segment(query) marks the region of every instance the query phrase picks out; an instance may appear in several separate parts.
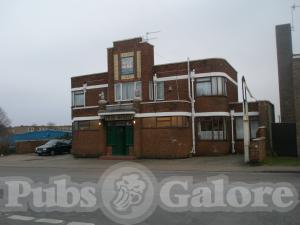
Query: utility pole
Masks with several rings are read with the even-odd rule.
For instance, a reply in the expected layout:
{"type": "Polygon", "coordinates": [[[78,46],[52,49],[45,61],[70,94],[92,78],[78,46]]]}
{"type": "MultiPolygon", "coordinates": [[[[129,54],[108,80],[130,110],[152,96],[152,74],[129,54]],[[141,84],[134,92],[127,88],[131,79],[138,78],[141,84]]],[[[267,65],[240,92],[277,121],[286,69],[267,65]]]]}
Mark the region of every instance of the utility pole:
{"type": "Polygon", "coordinates": [[[247,92],[256,102],[256,100],[252,95],[248,87],[244,75],[242,78],[242,87],[243,105],[243,122],[244,140],[244,159],[245,163],[248,163],[250,161],[249,156],[250,137],[250,127],[249,118],[248,107],[247,92]]]}

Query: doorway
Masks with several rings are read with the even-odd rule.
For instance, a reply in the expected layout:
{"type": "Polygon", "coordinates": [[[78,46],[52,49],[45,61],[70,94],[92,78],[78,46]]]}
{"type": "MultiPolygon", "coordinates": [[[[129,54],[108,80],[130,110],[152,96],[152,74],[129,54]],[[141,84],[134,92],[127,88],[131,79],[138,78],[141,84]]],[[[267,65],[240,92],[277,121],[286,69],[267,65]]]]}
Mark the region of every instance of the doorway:
{"type": "Polygon", "coordinates": [[[111,146],[112,146],[112,155],[128,155],[129,153],[129,149],[133,144],[133,127],[131,123],[127,122],[109,122],[107,125],[107,144],[111,146]]]}

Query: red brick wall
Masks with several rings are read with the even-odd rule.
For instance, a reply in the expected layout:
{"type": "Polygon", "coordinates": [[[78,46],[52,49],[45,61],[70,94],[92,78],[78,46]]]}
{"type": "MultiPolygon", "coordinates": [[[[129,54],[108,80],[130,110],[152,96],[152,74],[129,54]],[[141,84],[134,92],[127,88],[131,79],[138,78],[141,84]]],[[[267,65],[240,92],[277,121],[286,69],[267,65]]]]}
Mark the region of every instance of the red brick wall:
{"type": "Polygon", "coordinates": [[[73,133],[72,146],[72,154],[79,157],[96,157],[105,154],[107,149],[106,148],[106,134],[105,129],[102,125],[99,130],[85,131],[74,131],[73,133]]]}
{"type": "Polygon", "coordinates": [[[35,148],[46,143],[49,140],[43,140],[39,141],[17,141],[16,144],[16,153],[19,154],[33,153],[35,152],[35,148]]]}
{"type": "Polygon", "coordinates": [[[215,96],[205,96],[201,97],[196,97],[195,100],[195,111],[198,112],[229,112],[229,108],[228,101],[227,97],[215,96]]]}
{"type": "Polygon", "coordinates": [[[143,158],[184,158],[188,157],[191,151],[192,147],[191,128],[173,128],[151,129],[140,129],[141,135],[141,151],[140,156],[143,158]]]}
{"type": "Polygon", "coordinates": [[[82,87],[85,82],[88,86],[94,85],[107,84],[108,77],[108,73],[106,72],[103,73],[100,73],[85,75],[73,77],[71,79],[71,87],[74,88],[78,87],[82,87]]]}
{"type": "Polygon", "coordinates": [[[197,141],[196,146],[196,156],[207,156],[222,155],[229,154],[231,151],[231,145],[230,141],[197,141]]]}

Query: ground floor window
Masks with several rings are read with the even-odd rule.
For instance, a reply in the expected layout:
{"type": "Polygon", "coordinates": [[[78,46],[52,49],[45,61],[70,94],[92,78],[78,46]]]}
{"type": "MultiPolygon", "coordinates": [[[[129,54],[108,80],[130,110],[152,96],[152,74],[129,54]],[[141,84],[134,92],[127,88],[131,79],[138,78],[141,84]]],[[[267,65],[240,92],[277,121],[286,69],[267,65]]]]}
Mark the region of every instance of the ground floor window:
{"type": "Polygon", "coordinates": [[[85,121],[77,121],[73,122],[73,131],[90,130],[95,130],[99,129],[99,121],[97,120],[87,120],[85,121]]]}
{"type": "Polygon", "coordinates": [[[172,116],[170,117],[156,117],[142,118],[142,124],[143,128],[181,128],[188,127],[189,125],[189,119],[188,117],[180,116],[172,116]]]}
{"type": "MultiPolygon", "coordinates": [[[[236,139],[242,139],[244,138],[243,121],[243,117],[237,117],[236,116],[235,121],[236,139]]],[[[250,127],[250,138],[252,139],[256,138],[256,133],[258,129],[259,125],[259,118],[255,116],[256,117],[249,117],[250,127]]]]}
{"type": "Polygon", "coordinates": [[[198,138],[201,140],[227,140],[227,119],[224,117],[203,117],[198,120],[198,138]]]}

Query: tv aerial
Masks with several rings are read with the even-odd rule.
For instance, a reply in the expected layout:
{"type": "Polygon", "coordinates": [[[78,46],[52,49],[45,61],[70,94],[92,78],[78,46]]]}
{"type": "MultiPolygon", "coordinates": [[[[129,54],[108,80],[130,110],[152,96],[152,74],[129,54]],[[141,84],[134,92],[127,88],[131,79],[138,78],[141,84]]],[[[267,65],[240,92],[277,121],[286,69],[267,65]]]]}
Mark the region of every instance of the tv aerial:
{"type": "Polygon", "coordinates": [[[151,40],[159,39],[156,37],[152,37],[153,34],[156,34],[162,32],[160,31],[152,31],[150,32],[146,32],[144,36],[141,37],[143,37],[143,41],[141,42],[149,42],[151,40]]]}
{"type": "Polygon", "coordinates": [[[294,3],[291,7],[292,22],[291,28],[293,32],[294,30],[294,22],[295,12],[297,8],[300,8],[300,5],[296,5],[295,1],[294,3]]]}

